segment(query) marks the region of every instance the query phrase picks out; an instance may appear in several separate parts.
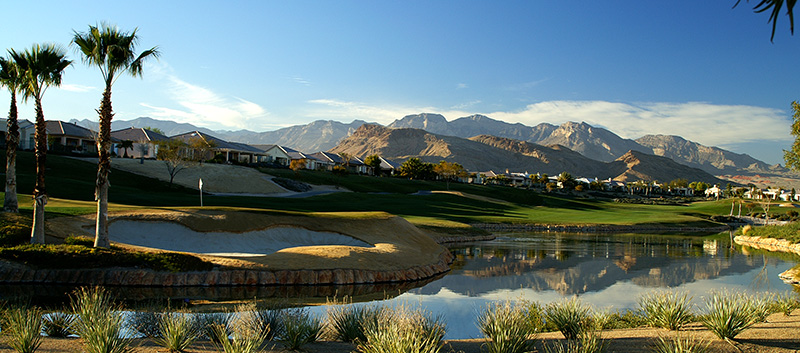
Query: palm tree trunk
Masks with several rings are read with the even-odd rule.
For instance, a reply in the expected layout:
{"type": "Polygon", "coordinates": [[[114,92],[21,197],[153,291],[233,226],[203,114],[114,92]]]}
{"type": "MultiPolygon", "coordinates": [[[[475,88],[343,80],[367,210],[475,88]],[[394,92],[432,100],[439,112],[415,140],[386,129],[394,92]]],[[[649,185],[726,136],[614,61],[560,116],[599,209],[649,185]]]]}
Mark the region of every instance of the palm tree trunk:
{"type": "Polygon", "coordinates": [[[17,119],[17,109],[15,93],[13,90],[11,93],[11,104],[9,112],[6,139],[6,156],[7,160],[6,171],[5,197],[4,200],[4,212],[19,213],[18,206],[16,184],[16,156],[19,143],[19,129],[17,119]]]}
{"type": "Polygon", "coordinates": [[[98,112],[100,116],[98,138],[98,169],[95,195],[97,203],[96,232],[94,246],[99,247],[108,248],[110,244],[108,233],[108,187],[109,189],[108,175],[110,171],[110,159],[111,139],[110,132],[113,115],[111,100],[111,86],[107,85],[103,95],[100,108],[98,112]]]}
{"type": "Polygon", "coordinates": [[[35,128],[35,137],[36,143],[35,147],[36,167],[37,176],[33,195],[35,200],[31,240],[31,244],[44,244],[45,206],[47,199],[45,185],[45,171],[47,147],[47,140],[46,125],[41,104],[41,100],[37,98],[35,101],[36,123],[35,128]]]}

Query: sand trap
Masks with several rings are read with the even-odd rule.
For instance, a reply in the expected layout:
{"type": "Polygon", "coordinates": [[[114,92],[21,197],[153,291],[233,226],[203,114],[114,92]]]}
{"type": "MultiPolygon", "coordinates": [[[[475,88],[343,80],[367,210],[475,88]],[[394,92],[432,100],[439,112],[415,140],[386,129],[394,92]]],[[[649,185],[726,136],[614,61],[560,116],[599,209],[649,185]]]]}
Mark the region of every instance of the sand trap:
{"type": "Polygon", "coordinates": [[[359,247],[372,247],[372,245],[350,236],[331,232],[314,231],[293,227],[278,227],[261,230],[240,233],[226,232],[198,232],[177,223],[165,222],[148,222],[124,220],[117,220],[109,224],[109,233],[111,241],[134,245],[173,251],[189,252],[216,256],[237,257],[248,257],[272,254],[282,249],[306,246],[322,246],[335,245],[359,247]]]}

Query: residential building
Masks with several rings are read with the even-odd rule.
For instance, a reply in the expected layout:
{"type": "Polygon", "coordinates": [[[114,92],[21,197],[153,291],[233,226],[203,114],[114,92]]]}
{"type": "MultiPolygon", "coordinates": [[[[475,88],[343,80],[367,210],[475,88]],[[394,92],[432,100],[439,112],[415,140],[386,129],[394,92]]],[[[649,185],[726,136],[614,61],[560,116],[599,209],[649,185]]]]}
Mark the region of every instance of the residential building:
{"type": "Polygon", "coordinates": [[[110,132],[111,136],[120,142],[125,141],[133,141],[133,148],[121,149],[117,143],[114,147],[115,151],[118,156],[128,156],[132,158],[145,158],[156,159],[158,151],[158,144],[169,140],[169,137],[147,129],[130,127],[130,128],[110,132]]]}

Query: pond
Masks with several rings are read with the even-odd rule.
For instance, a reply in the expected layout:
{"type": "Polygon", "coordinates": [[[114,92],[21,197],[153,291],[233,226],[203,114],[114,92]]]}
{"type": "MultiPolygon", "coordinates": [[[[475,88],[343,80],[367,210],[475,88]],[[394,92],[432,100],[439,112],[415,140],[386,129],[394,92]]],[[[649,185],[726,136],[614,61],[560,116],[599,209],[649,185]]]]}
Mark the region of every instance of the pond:
{"type": "MultiPolygon", "coordinates": [[[[800,262],[800,257],[788,254],[749,250],[738,246],[732,248],[728,234],[705,237],[664,235],[585,235],[510,233],[500,235],[493,241],[459,244],[451,247],[455,260],[449,273],[440,277],[412,283],[339,286],[311,286],[142,288],[110,287],[110,291],[132,308],[168,298],[173,308],[184,302],[191,303],[198,312],[220,310],[219,302],[248,300],[257,298],[299,305],[325,304],[327,298],[349,296],[359,305],[371,304],[420,306],[443,318],[447,325],[447,340],[481,337],[476,323],[479,312],[491,301],[524,299],[545,304],[576,295],[596,309],[635,309],[639,296],[652,290],[671,288],[689,292],[696,304],[702,305],[702,298],[711,290],[729,289],[737,291],[783,293],[798,289],[782,282],[777,275],[800,262]]],[[[72,288],[63,286],[34,286],[0,285],[0,299],[31,298],[31,302],[56,308],[63,307],[72,288]]],[[[309,306],[311,313],[324,315],[326,306],[309,306]]]]}
{"type": "Polygon", "coordinates": [[[576,295],[596,309],[635,309],[639,296],[652,290],[671,288],[689,292],[696,304],[702,304],[702,299],[710,290],[729,289],[738,291],[784,293],[794,288],[778,279],[778,274],[796,265],[800,259],[794,255],[749,251],[736,247],[731,249],[728,234],[710,237],[669,236],[663,235],[593,235],[525,234],[502,234],[494,241],[460,245],[450,248],[456,258],[451,272],[442,278],[410,291],[388,301],[416,304],[444,317],[448,326],[447,339],[477,338],[481,336],[476,324],[478,314],[490,301],[524,299],[544,304],[576,295]]]}

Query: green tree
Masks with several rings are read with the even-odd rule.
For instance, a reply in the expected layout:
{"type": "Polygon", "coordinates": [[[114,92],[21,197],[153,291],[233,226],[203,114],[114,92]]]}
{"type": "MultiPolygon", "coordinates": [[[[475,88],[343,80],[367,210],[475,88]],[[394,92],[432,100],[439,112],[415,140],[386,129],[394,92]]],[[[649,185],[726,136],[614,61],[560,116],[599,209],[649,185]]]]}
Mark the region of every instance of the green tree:
{"type": "Polygon", "coordinates": [[[405,161],[401,166],[399,172],[400,176],[412,179],[418,179],[422,180],[431,178],[432,175],[434,175],[433,169],[433,165],[429,163],[423,163],[419,158],[413,157],[405,161]]]}
{"type": "Polygon", "coordinates": [[[369,155],[371,156],[367,156],[364,160],[365,165],[369,166],[372,170],[372,174],[375,175],[379,174],[381,161],[379,156],[377,155],[369,155]]]}
{"type": "Polygon", "coordinates": [[[566,190],[573,190],[577,183],[575,179],[570,173],[566,172],[562,172],[558,177],[557,182],[561,183],[561,187],[566,190]]]}
{"type": "Polygon", "coordinates": [[[800,105],[797,101],[793,101],[791,105],[793,112],[793,120],[791,130],[791,134],[796,138],[789,151],[784,150],[784,159],[787,168],[796,171],[800,171],[800,105]]]}
{"type": "Polygon", "coordinates": [[[31,238],[31,243],[38,244],[44,244],[44,207],[47,202],[47,195],[45,185],[45,171],[47,147],[47,139],[46,124],[42,107],[42,99],[48,87],[61,85],[63,72],[72,62],[66,59],[66,55],[63,49],[52,44],[35,45],[23,52],[18,52],[14,50],[9,50],[10,56],[14,60],[20,71],[22,79],[20,90],[25,101],[30,98],[34,98],[36,120],[35,125],[35,149],[36,171],[37,175],[33,194],[34,200],[34,208],[31,238]]]}
{"type": "Polygon", "coordinates": [[[191,161],[187,158],[186,158],[187,144],[181,141],[169,139],[171,140],[161,141],[158,144],[157,159],[164,161],[166,167],[170,178],[169,181],[169,187],[171,188],[173,184],[174,178],[179,172],[189,167],[191,161]]]}
{"type": "Polygon", "coordinates": [[[82,55],[84,62],[90,66],[96,66],[101,72],[105,85],[99,109],[99,129],[97,141],[99,159],[95,195],[97,203],[97,216],[95,238],[95,247],[110,247],[108,236],[108,175],[110,170],[111,124],[113,113],[111,97],[113,85],[121,73],[127,73],[134,77],[142,77],[144,61],[151,57],[158,57],[159,53],[156,46],[136,55],[136,46],[138,39],[135,28],[132,32],[123,32],[112,26],[103,24],[99,26],[90,26],[87,32],[82,33],[75,31],[72,42],[82,55]]]}
{"type": "Polygon", "coordinates": [[[16,93],[20,90],[22,83],[22,75],[15,61],[4,58],[0,58],[0,85],[4,86],[8,89],[11,96],[11,100],[7,122],[6,141],[6,155],[7,159],[6,168],[5,198],[3,207],[5,212],[19,213],[18,207],[16,181],[16,161],[17,149],[19,145],[19,135],[18,116],[16,98],[16,93]]]}
{"type": "Polygon", "coordinates": [[[449,191],[449,185],[450,181],[459,179],[460,178],[464,178],[468,176],[466,169],[458,163],[452,162],[448,162],[443,160],[433,167],[433,171],[446,181],[447,189],[449,191]]]}

